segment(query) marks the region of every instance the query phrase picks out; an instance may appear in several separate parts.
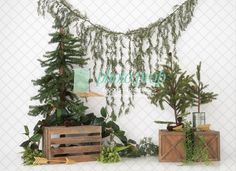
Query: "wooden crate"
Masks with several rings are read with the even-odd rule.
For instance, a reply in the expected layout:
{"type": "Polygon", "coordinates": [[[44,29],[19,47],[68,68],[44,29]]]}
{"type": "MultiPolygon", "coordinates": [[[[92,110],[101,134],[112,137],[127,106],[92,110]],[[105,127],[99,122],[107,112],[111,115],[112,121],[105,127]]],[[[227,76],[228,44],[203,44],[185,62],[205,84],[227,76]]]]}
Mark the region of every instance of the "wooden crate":
{"type": "MultiPolygon", "coordinates": [[[[160,130],[159,133],[159,161],[164,162],[179,162],[183,161],[185,156],[184,149],[185,136],[183,132],[168,131],[166,130],[160,130]]],[[[215,131],[206,131],[204,132],[195,132],[195,137],[197,138],[200,136],[204,137],[205,142],[205,146],[208,150],[209,158],[209,160],[214,161],[219,161],[220,159],[220,136],[219,132],[215,131]]]]}
{"type": "Polygon", "coordinates": [[[101,146],[101,138],[102,140],[101,131],[101,126],[77,126],[69,127],[58,126],[54,127],[44,127],[43,138],[43,150],[48,160],[54,160],[58,159],[58,160],[67,158],[77,162],[92,161],[96,160],[99,155],[101,146]]]}
{"type": "Polygon", "coordinates": [[[209,160],[214,161],[220,161],[220,133],[217,131],[204,131],[199,132],[196,132],[196,137],[200,136],[204,137],[205,142],[205,146],[208,150],[208,154],[209,160]]]}
{"type": "Polygon", "coordinates": [[[159,161],[170,162],[178,162],[183,161],[184,157],[184,148],[183,144],[185,140],[185,136],[183,132],[179,132],[163,130],[160,130],[159,133],[159,161]]]}

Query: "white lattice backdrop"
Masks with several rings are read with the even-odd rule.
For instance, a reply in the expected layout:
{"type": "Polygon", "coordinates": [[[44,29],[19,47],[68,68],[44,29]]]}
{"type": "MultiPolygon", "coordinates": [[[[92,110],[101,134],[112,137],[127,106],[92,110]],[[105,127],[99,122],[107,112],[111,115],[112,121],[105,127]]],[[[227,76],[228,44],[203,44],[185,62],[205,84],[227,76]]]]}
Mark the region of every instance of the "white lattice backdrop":
{"type": "MultiPolygon", "coordinates": [[[[43,72],[37,60],[50,48],[47,43],[49,40],[48,32],[52,32],[51,25],[52,23],[50,17],[44,19],[36,13],[37,4],[36,1],[26,0],[0,0],[0,117],[0,170],[89,170],[145,170],[149,171],[156,170],[195,170],[201,169],[210,170],[236,170],[236,99],[236,4],[235,0],[200,0],[194,18],[178,42],[178,55],[180,59],[181,66],[193,74],[195,67],[200,60],[203,62],[202,68],[203,80],[210,84],[210,89],[218,93],[218,100],[211,104],[203,107],[207,114],[207,122],[211,123],[213,129],[221,131],[221,157],[222,161],[209,166],[200,165],[194,166],[185,166],[181,167],[174,163],[159,163],[156,158],[125,159],[118,164],[104,165],[96,162],[82,163],[69,166],[61,165],[29,167],[22,166],[19,152],[22,150],[18,145],[26,138],[21,134],[23,131],[23,125],[27,124],[32,128],[37,118],[27,116],[28,108],[30,101],[30,97],[36,94],[37,89],[32,86],[31,80],[40,77],[43,72]]],[[[180,4],[184,0],[174,0],[170,1],[160,0],[109,0],[69,0],[74,6],[86,12],[92,21],[112,29],[122,31],[147,25],[160,17],[164,17],[170,12],[172,7],[176,4],[180,4]]],[[[151,136],[157,144],[158,131],[161,127],[152,122],[155,120],[173,119],[170,110],[162,111],[149,104],[149,101],[144,96],[138,95],[135,101],[135,109],[132,109],[130,114],[123,116],[119,119],[120,126],[127,132],[129,137],[138,140],[146,136],[151,136]]],[[[87,105],[90,107],[90,111],[97,112],[104,103],[103,99],[99,98],[90,99],[87,105]]]]}

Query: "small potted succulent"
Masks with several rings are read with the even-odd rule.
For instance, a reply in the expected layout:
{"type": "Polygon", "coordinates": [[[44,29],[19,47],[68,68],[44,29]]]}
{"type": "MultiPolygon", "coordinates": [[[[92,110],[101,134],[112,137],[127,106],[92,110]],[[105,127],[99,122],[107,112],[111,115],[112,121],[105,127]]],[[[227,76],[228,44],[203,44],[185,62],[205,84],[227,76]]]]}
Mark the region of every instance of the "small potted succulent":
{"type": "Polygon", "coordinates": [[[198,66],[197,64],[196,79],[193,79],[193,84],[191,87],[192,96],[193,102],[193,106],[196,106],[197,108],[197,112],[193,112],[193,127],[196,127],[200,125],[204,125],[205,123],[205,112],[202,112],[201,110],[201,106],[202,104],[206,104],[211,102],[215,99],[216,99],[217,96],[218,95],[213,92],[209,92],[205,91],[208,86],[209,85],[204,85],[202,81],[201,80],[201,61],[198,66]]]}
{"type": "Polygon", "coordinates": [[[155,86],[150,87],[151,92],[152,93],[148,96],[152,103],[160,106],[163,111],[164,107],[164,103],[168,105],[173,109],[173,113],[175,117],[175,122],[156,121],[156,123],[167,124],[168,124],[167,128],[168,130],[172,130],[176,127],[181,125],[183,126],[182,120],[187,114],[186,109],[190,107],[192,104],[192,97],[190,92],[191,88],[191,84],[193,77],[193,76],[188,75],[180,69],[180,67],[177,62],[173,58],[171,53],[169,53],[165,65],[162,65],[163,71],[165,75],[165,79],[162,84],[157,87],[155,86]]]}

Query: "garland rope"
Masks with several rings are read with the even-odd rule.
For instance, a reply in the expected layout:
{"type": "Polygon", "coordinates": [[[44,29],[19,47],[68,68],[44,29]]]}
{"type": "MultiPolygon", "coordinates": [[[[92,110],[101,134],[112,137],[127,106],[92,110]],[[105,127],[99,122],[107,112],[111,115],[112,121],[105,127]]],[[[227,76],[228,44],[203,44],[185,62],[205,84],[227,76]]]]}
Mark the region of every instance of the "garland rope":
{"type": "MultiPolygon", "coordinates": [[[[81,38],[84,43],[84,46],[91,56],[90,58],[93,66],[92,70],[93,80],[97,81],[98,72],[102,71],[105,72],[109,70],[115,74],[119,71],[123,72],[127,70],[131,74],[130,79],[137,81],[135,75],[145,71],[151,73],[157,69],[161,60],[165,59],[165,58],[170,51],[176,58],[176,43],[181,34],[181,32],[185,30],[192,19],[194,10],[198,0],[187,0],[180,5],[174,6],[175,10],[164,19],[160,19],[155,22],[150,24],[146,27],[131,30],[124,32],[113,31],[103,26],[93,23],[84,15],[78,10],[73,8],[69,3],[64,0],[38,0],[38,13],[45,16],[46,12],[50,13],[54,18],[59,17],[65,27],[69,26],[74,23],[77,35],[81,38]]],[[[119,100],[120,102],[118,116],[124,113],[129,113],[130,106],[134,106],[133,103],[137,87],[130,81],[129,85],[125,87],[124,83],[115,84],[114,82],[107,82],[105,86],[107,91],[106,98],[107,105],[111,108],[112,112],[111,116],[115,121],[116,117],[115,106],[117,105],[115,92],[120,91],[120,96],[119,100]],[[123,91],[126,89],[130,90],[127,92],[123,91]]],[[[144,93],[143,88],[147,86],[146,82],[141,82],[138,87],[144,93]]]]}

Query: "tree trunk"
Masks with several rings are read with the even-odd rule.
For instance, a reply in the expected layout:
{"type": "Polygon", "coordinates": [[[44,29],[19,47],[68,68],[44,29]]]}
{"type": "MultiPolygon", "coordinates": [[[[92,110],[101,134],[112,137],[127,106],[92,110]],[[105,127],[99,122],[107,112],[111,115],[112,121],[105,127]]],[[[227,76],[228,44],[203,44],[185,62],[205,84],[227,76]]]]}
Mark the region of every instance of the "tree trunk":
{"type": "Polygon", "coordinates": [[[201,103],[201,99],[200,95],[201,97],[200,87],[200,83],[199,81],[198,90],[198,107],[197,105],[198,109],[198,113],[200,113],[200,108],[201,103]]]}
{"type": "MultiPolygon", "coordinates": [[[[64,29],[62,28],[60,28],[60,33],[62,37],[62,40],[59,44],[60,52],[59,56],[60,60],[59,73],[59,78],[63,78],[65,74],[65,68],[64,64],[65,66],[64,50],[64,42],[63,44],[64,29]]],[[[61,110],[60,116],[57,117],[59,118],[57,118],[60,123],[62,120],[61,116],[62,112],[65,107],[65,99],[66,101],[65,94],[65,82],[61,79],[61,82],[59,88],[59,96],[60,100],[59,105],[59,110],[61,110]]]]}
{"type": "MultiPolygon", "coordinates": [[[[64,60],[65,62],[64,55],[64,44],[65,43],[61,42],[60,43],[59,47],[60,45],[61,54],[60,59],[61,57],[61,65],[59,69],[59,73],[60,77],[64,77],[65,71],[64,60]]],[[[65,106],[65,83],[63,80],[60,86],[60,98],[61,108],[64,108],[65,106]]],[[[64,33],[64,29],[62,27],[60,30],[60,33],[63,37],[64,33]]]]}
{"type": "Polygon", "coordinates": [[[175,107],[174,110],[175,120],[176,126],[178,122],[177,121],[177,112],[175,107]]]}

